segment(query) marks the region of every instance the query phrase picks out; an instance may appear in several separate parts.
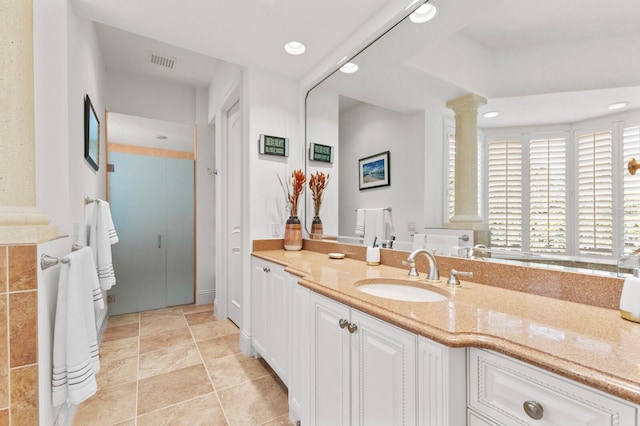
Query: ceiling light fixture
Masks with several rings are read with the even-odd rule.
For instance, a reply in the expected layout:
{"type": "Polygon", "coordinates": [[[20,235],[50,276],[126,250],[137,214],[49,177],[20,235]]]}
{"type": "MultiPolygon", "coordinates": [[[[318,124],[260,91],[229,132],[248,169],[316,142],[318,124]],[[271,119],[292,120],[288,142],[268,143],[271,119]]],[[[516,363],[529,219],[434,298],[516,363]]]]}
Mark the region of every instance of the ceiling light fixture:
{"type": "Polygon", "coordinates": [[[437,7],[432,3],[424,3],[413,12],[409,17],[412,23],[423,23],[427,22],[431,20],[436,16],[437,12],[437,7]]]}
{"type": "Polygon", "coordinates": [[[498,111],[489,111],[483,114],[484,119],[485,118],[492,118],[496,117],[501,113],[498,111]]]}
{"type": "Polygon", "coordinates": [[[623,102],[618,102],[608,105],[608,109],[613,110],[615,110],[623,108],[630,104],[626,101],[621,101],[623,102]]]}
{"type": "Polygon", "coordinates": [[[285,44],[284,48],[286,52],[292,55],[299,55],[303,54],[306,50],[306,46],[302,43],[296,41],[292,41],[285,44]]]}
{"type": "Polygon", "coordinates": [[[348,63],[347,63],[340,68],[340,71],[347,74],[355,73],[358,69],[359,68],[357,64],[350,62],[348,63]]]}
{"type": "Polygon", "coordinates": [[[413,0],[405,9],[405,11],[410,9],[416,4],[420,1],[418,0],[413,0]]]}
{"type": "Polygon", "coordinates": [[[336,65],[339,65],[345,62],[348,58],[349,57],[345,56],[337,62],[336,65]]]}

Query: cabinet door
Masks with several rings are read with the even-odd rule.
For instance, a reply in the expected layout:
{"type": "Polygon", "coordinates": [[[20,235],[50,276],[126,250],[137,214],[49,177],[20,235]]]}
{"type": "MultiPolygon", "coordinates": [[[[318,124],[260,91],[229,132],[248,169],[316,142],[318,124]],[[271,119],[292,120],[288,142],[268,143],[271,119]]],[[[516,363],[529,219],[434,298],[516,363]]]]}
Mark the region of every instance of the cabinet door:
{"type": "Polygon", "coordinates": [[[268,296],[268,304],[267,308],[269,320],[269,348],[268,355],[266,359],[269,364],[278,375],[285,385],[289,386],[289,361],[290,307],[289,301],[290,295],[288,275],[281,266],[271,265],[269,274],[268,296]]]}
{"type": "Polygon", "coordinates": [[[309,302],[310,290],[297,284],[297,280],[294,276],[292,286],[292,311],[291,358],[290,385],[288,389],[290,416],[291,419],[298,420],[305,425],[309,424],[309,413],[310,407],[309,400],[310,376],[310,334],[311,326],[310,319],[309,302]]]}
{"type": "Polygon", "coordinates": [[[252,343],[253,346],[260,356],[267,357],[269,346],[268,336],[269,328],[269,321],[267,308],[268,304],[267,293],[269,284],[268,267],[267,262],[254,258],[252,260],[252,305],[251,303],[252,343]]]}
{"type": "Polygon", "coordinates": [[[350,335],[347,330],[340,327],[340,320],[349,320],[349,308],[339,303],[313,293],[310,298],[313,316],[311,361],[312,369],[311,424],[319,426],[331,426],[348,425],[350,416],[349,371],[349,345],[350,335]]]}
{"type": "Polygon", "coordinates": [[[422,337],[418,337],[418,424],[422,426],[464,426],[466,422],[465,418],[466,404],[466,348],[451,348],[422,337]]]}
{"type": "Polygon", "coordinates": [[[352,310],[351,323],[357,325],[357,329],[352,335],[352,425],[416,425],[416,335],[410,333],[358,311],[352,310]]]}

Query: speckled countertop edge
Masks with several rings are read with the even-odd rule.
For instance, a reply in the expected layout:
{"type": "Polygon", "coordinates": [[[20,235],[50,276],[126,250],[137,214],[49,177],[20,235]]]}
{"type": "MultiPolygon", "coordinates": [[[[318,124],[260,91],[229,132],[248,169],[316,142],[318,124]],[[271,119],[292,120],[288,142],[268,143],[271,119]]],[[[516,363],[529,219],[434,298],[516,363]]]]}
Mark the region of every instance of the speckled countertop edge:
{"type": "Polygon", "coordinates": [[[300,277],[300,285],[407,330],[451,347],[477,347],[496,351],[640,405],[640,354],[637,348],[640,341],[640,325],[621,319],[618,311],[464,281],[461,289],[450,292],[446,285],[431,287],[439,292],[449,292],[447,302],[421,303],[392,301],[368,295],[356,290],[355,282],[362,278],[390,277],[405,278],[406,270],[384,265],[370,267],[358,259],[330,260],[326,254],[309,251],[291,252],[265,245],[264,250],[254,251],[254,256],[283,265],[286,271],[300,277]]]}

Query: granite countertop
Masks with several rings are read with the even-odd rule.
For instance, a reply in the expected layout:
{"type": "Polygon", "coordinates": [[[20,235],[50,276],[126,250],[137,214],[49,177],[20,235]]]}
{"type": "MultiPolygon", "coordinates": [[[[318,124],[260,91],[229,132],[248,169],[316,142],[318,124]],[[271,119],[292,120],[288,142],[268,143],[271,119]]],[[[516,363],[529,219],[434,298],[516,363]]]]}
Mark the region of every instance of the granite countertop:
{"type": "Polygon", "coordinates": [[[429,284],[424,281],[425,274],[421,273],[420,285],[447,296],[446,301],[432,302],[407,302],[386,299],[366,294],[356,289],[356,281],[368,278],[382,278],[407,279],[407,270],[384,265],[368,267],[365,262],[348,258],[339,260],[331,259],[325,254],[305,250],[294,252],[282,250],[253,251],[253,256],[284,265],[286,271],[300,277],[300,285],[407,330],[451,347],[479,347],[499,352],[640,405],[640,324],[621,319],[619,311],[463,281],[461,288],[449,288],[443,276],[441,284],[429,284]]]}

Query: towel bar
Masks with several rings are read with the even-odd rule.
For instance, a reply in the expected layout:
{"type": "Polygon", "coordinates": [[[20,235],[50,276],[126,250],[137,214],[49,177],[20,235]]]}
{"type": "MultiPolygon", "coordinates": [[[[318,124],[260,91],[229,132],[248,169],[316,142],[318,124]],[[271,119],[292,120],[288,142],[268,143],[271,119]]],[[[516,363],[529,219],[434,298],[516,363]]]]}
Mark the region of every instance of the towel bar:
{"type": "Polygon", "coordinates": [[[61,261],[59,258],[45,254],[42,254],[41,259],[40,265],[42,270],[45,270],[60,263],[68,264],[71,260],[64,258],[61,261]]]}
{"type": "Polygon", "coordinates": [[[87,196],[85,196],[84,199],[84,203],[85,205],[93,203],[97,200],[87,196]]]}
{"type": "MultiPolygon", "coordinates": [[[[387,208],[382,209],[390,212],[392,211],[392,208],[391,207],[387,207],[387,208]]],[[[359,209],[354,209],[354,211],[356,211],[359,209]]]]}

